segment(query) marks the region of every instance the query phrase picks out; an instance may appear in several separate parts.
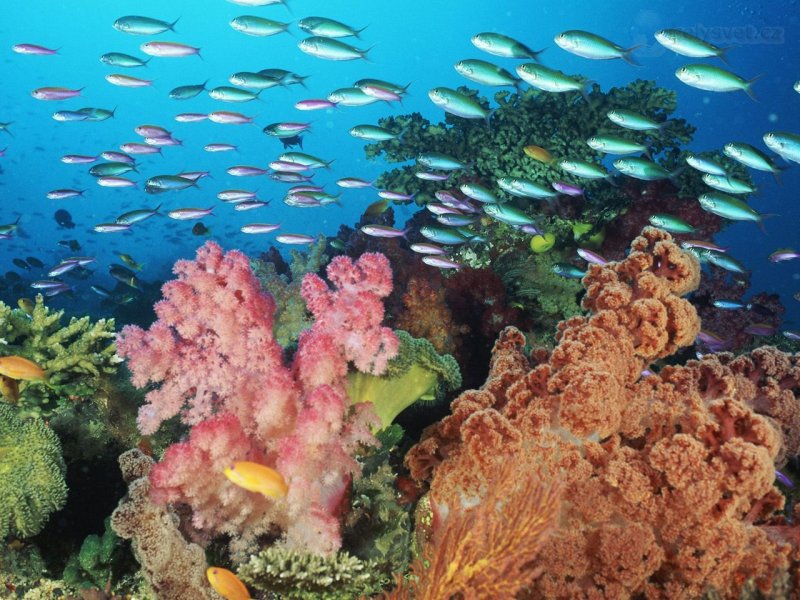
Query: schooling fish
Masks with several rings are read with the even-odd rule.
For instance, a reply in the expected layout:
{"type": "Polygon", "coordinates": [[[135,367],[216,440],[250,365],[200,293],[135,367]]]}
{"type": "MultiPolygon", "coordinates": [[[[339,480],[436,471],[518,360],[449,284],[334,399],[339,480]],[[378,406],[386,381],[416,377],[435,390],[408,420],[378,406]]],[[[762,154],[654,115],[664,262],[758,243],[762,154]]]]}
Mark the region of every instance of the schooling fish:
{"type": "Polygon", "coordinates": [[[251,15],[242,15],[231,20],[229,24],[235,30],[248,35],[259,37],[268,37],[279,33],[288,31],[289,23],[282,22],[251,15]]]}
{"type": "Polygon", "coordinates": [[[638,113],[624,109],[614,109],[607,112],[607,117],[614,123],[624,128],[639,131],[658,130],[662,128],[664,124],[655,121],[638,113]]]}
{"type": "Polygon", "coordinates": [[[117,52],[110,52],[102,55],[99,60],[104,64],[115,67],[130,68],[141,67],[145,66],[150,59],[144,61],[134,56],[117,52]]]}
{"type": "Polygon", "coordinates": [[[776,263],[795,259],[800,258],[800,253],[790,248],[781,248],[771,253],[768,258],[770,262],[776,263]]]}
{"type": "Polygon", "coordinates": [[[37,55],[41,56],[48,55],[54,55],[58,53],[58,49],[52,49],[39,45],[27,43],[22,43],[20,44],[16,44],[12,46],[12,50],[18,54],[31,55],[37,55]]]}
{"type": "Polygon", "coordinates": [[[675,216],[661,213],[663,214],[655,214],[649,217],[649,221],[653,226],[661,228],[671,233],[677,233],[682,234],[695,232],[697,229],[687,222],[675,216]]]}
{"type": "Polygon", "coordinates": [[[276,230],[280,227],[280,224],[258,223],[250,223],[252,224],[247,224],[241,227],[240,231],[246,234],[258,234],[269,233],[276,230]]]}
{"type": "Polygon", "coordinates": [[[472,97],[447,87],[437,87],[430,90],[428,95],[432,102],[447,112],[463,118],[472,119],[484,119],[488,122],[492,111],[485,108],[476,100],[472,97]]]}
{"type": "Polygon", "coordinates": [[[555,43],[564,50],[581,57],[598,60],[603,60],[620,58],[633,66],[641,66],[632,56],[633,52],[638,49],[640,44],[626,49],[598,35],[583,30],[570,30],[557,35],[554,39],[555,43]]]}
{"type": "Polygon", "coordinates": [[[578,80],[568,76],[562,72],[557,70],[548,68],[535,63],[524,63],[516,67],[516,71],[520,78],[534,88],[549,92],[558,93],[570,92],[577,91],[586,97],[586,89],[591,82],[578,80]]]}
{"type": "Polygon", "coordinates": [[[727,62],[725,54],[731,48],[721,48],[683,31],[676,29],[663,29],[654,34],[655,39],[664,47],[678,54],[689,57],[696,58],[718,57],[725,62],[727,62]]]}
{"type": "Polygon", "coordinates": [[[538,56],[544,50],[538,51],[534,51],[524,44],[513,38],[498,33],[490,32],[483,32],[472,36],[471,41],[476,47],[490,54],[507,58],[527,58],[539,61],[538,56]]]}
{"type": "Polygon", "coordinates": [[[152,86],[152,80],[147,80],[121,74],[111,74],[104,77],[110,83],[117,86],[122,87],[137,88],[152,86]]]}
{"type": "Polygon", "coordinates": [[[313,36],[300,41],[298,44],[300,50],[312,56],[328,60],[343,61],[358,59],[366,59],[367,54],[371,48],[365,49],[359,49],[336,39],[319,36],[313,36]]]}
{"type": "Polygon", "coordinates": [[[416,163],[428,169],[432,169],[444,171],[463,169],[467,168],[467,165],[461,161],[451,156],[436,152],[426,152],[416,156],[416,163]]]}
{"type": "Polygon", "coordinates": [[[739,76],[724,69],[710,65],[697,63],[687,65],[676,70],[675,74],[678,79],[689,86],[708,91],[719,92],[726,92],[742,90],[755,101],[756,99],[751,87],[762,75],[757,76],[747,81],[739,76]]]}
{"type": "Polygon", "coordinates": [[[499,87],[506,86],[518,87],[520,80],[505,69],[489,62],[478,59],[466,59],[458,61],[455,65],[455,69],[459,74],[472,81],[483,85],[499,87]]]}
{"type": "Polygon", "coordinates": [[[113,27],[119,31],[130,34],[139,35],[155,35],[169,30],[174,32],[174,25],[178,22],[179,18],[171,23],[157,19],[143,16],[125,16],[118,19],[113,23],[113,27]]]}
{"type": "Polygon", "coordinates": [[[728,176],[718,176],[707,173],[702,176],[702,179],[706,184],[715,189],[730,194],[748,194],[753,193],[757,190],[747,182],[728,176]]]}
{"type": "Polygon", "coordinates": [[[301,19],[297,24],[299,28],[310,35],[332,38],[350,37],[348,36],[360,37],[359,35],[367,26],[360,29],[356,29],[346,24],[329,18],[312,16],[301,19]]]}
{"type": "Polygon", "coordinates": [[[207,81],[202,84],[185,85],[174,88],[168,94],[169,98],[177,100],[187,100],[195,97],[206,90],[207,81]]]}
{"type": "Polygon", "coordinates": [[[71,89],[63,87],[43,87],[35,89],[31,93],[32,97],[39,100],[50,101],[59,101],[68,99],[79,96],[81,91],[85,88],[71,89]]]}
{"type": "Polygon", "coordinates": [[[587,139],[586,144],[593,149],[608,154],[623,155],[637,153],[648,153],[648,146],[638,143],[616,136],[598,134],[587,139]]]}
{"type": "Polygon", "coordinates": [[[796,163],[800,163],[800,135],[788,132],[774,131],[764,134],[763,139],[764,143],[769,149],[778,154],[787,161],[791,161],[796,163]]]}
{"type": "Polygon", "coordinates": [[[633,157],[616,159],[613,164],[616,169],[627,176],[646,181],[653,181],[670,178],[674,175],[655,162],[645,159],[633,157]]]}
{"type": "Polygon", "coordinates": [[[718,163],[711,159],[690,153],[686,155],[685,162],[691,167],[701,172],[718,176],[727,176],[725,169],[718,163]]]}
{"type": "Polygon", "coordinates": [[[357,138],[372,141],[384,141],[398,138],[400,134],[396,134],[385,128],[378,126],[366,124],[356,125],[349,130],[350,135],[357,138]]]}
{"type": "Polygon", "coordinates": [[[727,156],[746,166],[754,169],[773,173],[777,181],[780,183],[779,173],[784,169],[774,164],[769,156],[765,153],[751,145],[743,142],[731,142],[724,145],[723,149],[723,153],[727,156]]]}
{"type": "Polygon", "coordinates": [[[392,238],[395,237],[405,237],[409,230],[407,229],[400,230],[393,227],[378,225],[363,225],[360,229],[364,234],[374,237],[392,238]]]}
{"type": "Polygon", "coordinates": [[[368,94],[358,87],[349,87],[345,88],[339,88],[329,93],[327,99],[331,102],[337,105],[354,107],[367,105],[380,101],[377,97],[368,94]]]}

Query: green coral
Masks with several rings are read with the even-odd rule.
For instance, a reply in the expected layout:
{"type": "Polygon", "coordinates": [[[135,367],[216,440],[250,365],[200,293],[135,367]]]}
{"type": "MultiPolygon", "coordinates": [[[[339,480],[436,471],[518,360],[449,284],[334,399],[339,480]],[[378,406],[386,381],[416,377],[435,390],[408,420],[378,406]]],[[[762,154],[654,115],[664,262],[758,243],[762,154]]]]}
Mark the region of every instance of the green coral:
{"type": "Polygon", "coordinates": [[[344,552],[329,556],[322,556],[274,547],[259,551],[238,569],[238,576],[251,588],[264,592],[271,598],[279,598],[283,600],[349,600],[365,595],[379,592],[387,575],[380,569],[375,561],[362,560],[344,552]]]}
{"type": "Polygon", "coordinates": [[[79,588],[85,588],[96,587],[102,589],[113,579],[114,568],[122,555],[123,543],[110,527],[110,518],[105,518],[105,529],[102,535],[91,534],[85,538],[78,553],[71,556],[64,570],[62,577],[69,584],[79,588]]]}
{"type": "Polygon", "coordinates": [[[22,419],[15,409],[4,403],[0,403],[0,508],[0,540],[10,535],[26,538],[35,535],[42,529],[50,514],[63,506],[67,497],[67,487],[64,479],[65,467],[58,438],[52,430],[39,418],[22,419]]]}
{"type": "Polygon", "coordinates": [[[92,323],[89,317],[71,318],[67,325],[60,324],[64,311],[52,311],[45,306],[42,296],[37,295],[34,307],[30,315],[22,310],[13,308],[0,302],[0,351],[6,355],[18,355],[33,361],[44,369],[47,375],[46,381],[21,382],[19,405],[29,414],[48,415],[60,405],[93,399],[103,378],[114,374],[121,359],[116,356],[114,340],[114,319],[101,319],[92,323]]]}
{"type": "Polygon", "coordinates": [[[377,376],[359,372],[348,373],[347,393],[352,402],[372,402],[384,428],[389,426],[399,413],[419,399],[437,400],[445,391],[458,388],[461,384],[461,376],[458,364],[451,355],[440,356],[428,340],[414,338],[405,331],[399,330],[396,333],[400,341],[398,355],[390,361],[384,375],[377,376]]]}
{"type": "Polygon", "coordinates": [[[281,346],[287,347],[297,341],[300,333],[311,326],[312,322],[304,301],[300,295],[300,285],[305,274],[318,272],[327,262],[326,249],[326,239],[322,236],[310,247],[307,254],[296,250],[291,251],[290,276],[279,274],[273,262],[265,259],[251,259],[251,265],[263,288],[274,297],[276,304],[273,328],[275,338],[281,346]]]}

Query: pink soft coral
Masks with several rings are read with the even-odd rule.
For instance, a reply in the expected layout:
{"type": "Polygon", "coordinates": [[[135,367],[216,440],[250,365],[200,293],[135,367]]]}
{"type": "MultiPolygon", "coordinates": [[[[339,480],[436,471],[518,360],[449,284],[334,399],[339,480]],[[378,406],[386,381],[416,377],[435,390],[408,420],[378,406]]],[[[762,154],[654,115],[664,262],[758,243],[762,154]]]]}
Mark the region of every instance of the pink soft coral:
{"type": "Polygon", "coordinates": [[[351,479],[360,473],[353,455],[360,443],[376,443],[369,430],[376,418],[370,406],[351,406],[344,390],[349,361],[369,373],[380,374],[397,351],[399,342],[391,330],[380,326],[383,315],[382,299],[391,291],[391,270],[385,256],[367,253],[355,262],[343,256],[333,260],[327,270],[334,289],[314,274],[303,280],[302,293],[317,321],[301,336],[293,363],[287,367],[272,332],[274,300],[261,290],[245,255],[236,251],[225,253],[212,241],[198,250],[196,261],[179,261],[174,268],[179,278],[164,285],[164,299],[155,306],[159,319],[147,332],[135,326],[125,327],[117,341],[118,354],[128,360],[135,385],[161,384],[146,395],[147,404],[139,412],[139,426],[143,434],[154,433],[163,421],[180,413],[184,423],[194,426],[188,440],[171,446],[151,476],[153,498],[165,502],[179,502],[192,506],[194,527],[209,533],[241,534],[247,540],[277,524],[286,531],[287,545],[321,553],[334,552],[340,545],[338,516],[351,479]],[[273,501],[235,487],[223,476],[223,469],[236,460],[253,460],[277,469],[288,483],[289,491],[285,499],[273,501]]]}

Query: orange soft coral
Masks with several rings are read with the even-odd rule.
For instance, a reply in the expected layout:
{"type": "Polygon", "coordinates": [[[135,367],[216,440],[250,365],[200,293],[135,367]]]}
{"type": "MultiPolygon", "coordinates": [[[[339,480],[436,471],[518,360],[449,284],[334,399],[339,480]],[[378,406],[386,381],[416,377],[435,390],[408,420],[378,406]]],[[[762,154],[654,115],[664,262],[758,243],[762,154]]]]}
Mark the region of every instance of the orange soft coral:
{"type": "Polygon", "coordinates": [[[756,353],[749,358],[710,357],[681,366],[664,368],[658,376],[642,377],[641,371],[653,362],[694,341],[700,323],[691,304],[680,297],[698,286],[700,266],[663,232],[649,227],[633,242],[631,254],[621,262],[592,267],[584,280],[587,290],[583,305],[594,315],[570,319],[560,325],[559,344],[551,354],[536,350],[532,366],[523,352],[524,339],[518,331],[507,328],[496,344],[488,381],[480,390],[466,392],[454,401],[451,415],[425,433],[424,439],[406,456],[413,477],[430,482],[431,496],[440,500],[441,515],[459,510],[458,499],[480,498],[488,477],[520,450],[536,457],[523,468],[540,474],[558,473],[563,482],[563,504],[558,532],[546,541],[539,558],[530,565],[532,575],[541,574],[519,598],[627,598],[641,593],[650,598],[695,598],[713,588],[724,597],[736,597],[746,581],[768,591],[788,568],[790,547],[778,540],[791,537],[762,527],[783,502],[774,485],[774,461],[780,456],[783,438],[775,421],[758,413],[775,415],[789,432],[796,423],[791,403],[798,388],[794,361],[756,353]]]}

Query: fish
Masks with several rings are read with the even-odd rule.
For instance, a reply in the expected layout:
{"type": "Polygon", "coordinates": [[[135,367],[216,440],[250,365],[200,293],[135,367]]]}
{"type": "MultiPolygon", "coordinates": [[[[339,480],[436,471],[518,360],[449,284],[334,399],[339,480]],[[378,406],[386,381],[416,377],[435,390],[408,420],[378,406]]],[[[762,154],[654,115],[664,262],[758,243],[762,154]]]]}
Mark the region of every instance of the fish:
{"type": "Polygon", "coordinates": [[[729,176],[719,176],[706,173],[702,175],[702,179],[706,184],[715,189],[730,194],[746,194],[753,193],[757,190],[753,186],[746,182],[729,176]]]}
{"type": "Polygon", "coordinates": [[[101,223],[93,227],[93,231],[100,233],[114,233],[127,231],[131,229],[131,224],[127,223],[101,223]]]}
{"type": "Polygon", "coordinates": [[[471,81],[484,85],[496,87],[509,86],[517,88],[519,86],[520,80],[507,70],[503,68],[483,60],[477,59],[465,59],[457,62],[454,66],[455,70],[461,75],[471,81]]]}
{"type": "Polygon", "coordinates": [[[449,155],[437,152],[427,152],[419,154],[416,158],[416,163],[428,169],[432,169],[444,171],[449,171],[461,169],[466,169],[467,165],[461,161],[449,155]]]}
{"type": "Polygon", "coordinates": [[[131,171],[136,171],[135,165],[125,162],[105,162],[91,167],[88,172],[92,177],[100,177],[117,176],[122,175],[131,171]]]}
{"type": "Polygon", "coordinates": [[[54,218],[60,227],[71,229],[75,228],[75,225],[69,212],[63,209],[60,209],[54,212],[54,218]]]}
{"type": "Polygon", "coordinates": [[[430,90],[428,94],[431,101],[446,112],[463,118],[472,119],[483,119],[488,123],[492,113],[489,109],[484,108],[476,99],[453,89],[445,87],[437,87],[430,90]]]}
{"type": "Polygon", "coordinates": [[[160,126],[152,125],[139,125],[134,128],[134,132],[143,137],[148,137],[152,138],[159,137],[170,137],[172,133],[160,126]]]}
{"type": "Polygon", "coordinates": [[[323,17],[316,17],[312,16],[301,19],[297,24],[299,28],[308,34],[314,36],[319,36],[328,38],[355,37],[360,38],[360,34],[366,27],[356,29],[339,21],[323,17]]]}
{"type": "Polygon", "coordinates": [[[773,215],[760,214],[745,203],[744,201],[721,192],[711,192],[702,194],[698,196],[698,201],[702,209],[708,212],[727,219],[739,221],[749,221],[756,222],[763,231],[763,219],[773,215]]]}
{"type": "Polygon", "coordinates": [[[551,270],[555,274],[568,279],[581,279],[586,275],[586,271],[570,263],[559,262],[552,265],[551,270]]]}
{"type": "Polygon", "coordinates": [[[46,374],[40,365],[26,358],[16,355],[4,356],[0,358],[0,375],[16,380],[29,381],[34,381],[46,379],[46,374]]]}
{"type": "Polygon", "coordinates": [[[525,58],[539,61],[538,57],[544,50],[534,51],[524,44],[513,38],[502,34],[491,32],[483,32],[473,35],[471,39],[472,44],[479,49],[493,55],[508,58],[525,58]]]}
{"type": "Polygon", "coordinates": [[[235,30],[247,35],[259,37],[266,37],[278,34],[284,32],[288,32],[289,23],[282,22],[251,15],[242,15],[236,17],[229,22],[229,25],[235,30]]]}
{"type": "Polygon", "coordinates": [[[373,125],[365,124],[353,126],[349,131],[350,135],[357,138],[372,141],[384,141],[398,138],[400,134],[396,134],[385,128],[373,125]]]}
{"type": "Polygon", "coordinates": [[[368,95],[361,89],[357,87],[349,87],[345,88],[339,88],[329,93],[327,99],[331,102],[337,105],[354,107],[357,106],[364,106],[380,101],[377,97],[368,95]]]}
{"type": "Polygon", "coordinates": [[[799,94],[800,94],[800,80],[799,80],[795,82],[793,86],[793,90],[799,94]]]}
{"type": "Polygon", "coordinates": [[[26,262],[31,266],[37,268],[42,268],[45,266],[44,265],[40,260],[35,257],[30,256],[26,258],[26,262]]]}
{"type": "Polygon", "coordinates": [[[745,309],[748,305],[739,301],[724,299],[717,299],[712,302],[713,307],[725,310],[732,310],[745,309]]]}
{"type": "Polygon", "coordinates": [[[548,68],[536,63],[524,63],[516,66],[516,72],[524,82],[537,89],[553,93],[578,92],[587,98],[587,89],[592,82],[586,80],[582,81],[568,76],[562,72],[557,70],[548,68]]]}
{"type": "Polygon", "coordinates": [[[455,245],[464,243],[469,241],[471,239],[455,229],[446,229],[429,226],[422,226],[420,229],[420,234],[431,241],[439,244],[448,245],[455,245]]]}
{"type": "Polygon", "coordinates": [[[75,154],[69,154],[61,157],[61,162],[68,164],[87,164],[98,161],[98,156],[81,155],[75,154]]]}
{"type": "MultiPolygon", "coordinates": [[[[782,335],[788,339],[792,341],[800,341],[800,331],[792,330],[786,330],[782,331],[782,335]]],[[[790,485],[785,482],[784,483],[786,485],[790,485]]],[[[789,480],[789,481],[791,485],[791,480],[789,480]]]]}
{"type": "Polygon", "coordinates": [[[211,567],[206,568],[206,576],[212,588],[221,596],[226,600],[250,600],[251,597],[245,585],[229,570],[219,567],[211,567]]]}
{"type": "Polygon", "coordinates": [[[88,118],[88,116],[84,114],[77,111],[71,111],[65,110],[53,113],[52,118],[57,121],[62,122],[75,122],[86,121],[88,118]]]}
{"type": "Polygon", "coordinates": [[[293,106],[298,110],[307,111],[325,109],[336,108],[337,104],[327,99],[322,99],[312,98],[298,101],[293,106]]]}
{"type": "Polygon", "coordinates": [[[78,196],[82,196],[86,190],[64,189],[57,189],[49,191],[46,195],[47,199],[58,200],[65,199],[78,196]]]}
{"type": "Polygon", "coordinates": [[[718,92],[743,91],[754,100],[758,100],[752,91],[752,85],[763,76],[760,75],[748,80],[724,69],[706,64],[697,63],[686,65],[676,70],[675,74],[678,79],[689,86],[708,91],[718,92]]]}
{"type": "Polygon", "coordinates": [[[238,165],[237,166],[233,166],[226,169],[226,173],[233,176],[258,176],[267,175],[270,171],[267,169],[262,169],[254,166],[238,165]]]}
{"type": "Polygon", "coordinates": [[[767,323],[753,323],[744,328],[744,333],[757,336],[769,336],[774,335],[777,331],[777,326],[767,323]]]}
{"type": "Polygon", "coordinates": [[[234,210],[239,212],[263,207],[268,205],[270,203],[265,201],[257,200],[246,200],[241,202],[235,203],[234,210]]]}
{"type": "Polygon", "coordinates": [[[146,66],[150,59],[146,60],[139,59],[139,58],[128,54],[116,52],[110,52],[101,55],[99,60],[104,64],[114,67],[131,68],[142,67],[146,66]]]}
{"type": "Polygon", "coordinates": [[[198,236],[202,236],[210,234],[210,229],[206,227],[203,223],[199,222],[192,227],[191,231],[193,235],[198,236]]]}
{"type": "Polygon", "coordinates": [[[683,234],[696,232],[696,228],[687,222],[673,215],[658,213],[650,216],[648,220],[651,225],[665,230],[670,233],[674,233],[683,234]]]}
{"type": "Polygon", "coordinates": [[[533,145],[528,145],[523,148],[523,151],[527,156],[545,164],[549,164],[553,163],[555,159],[549,151],[541,146],[533,145]]]}
{"type": "Polygon", "coordinates": [[[162,204],[159,204],[155,209],[138,209],[126,212],[116,218],[117,223],[129,224],[132,225],[141,222],[159,214],[159,210],[162,204]]]}
{"type": "Polygon", "coordinates": [[[226,143],[209,143],[204,146],[204,150],[207,152],[217,152],[238,151],[238,146],[226,143]]]}
{"type": "Polygon", "coordinates": [[[647,181],[653,181],[672,178],[674,175],[658,164],[652,161],[646,159],[633,157],[628,157],[615,160],[613,162],[614,167],[623,174],[636,179],[647,181]]]}
{"type": "Polygon", "coordinates": [[[259,223],[252,223],[242,226],[240,229],[241,232],[247,234],[255,234],[270,233],[280,228],[280,224],[259,223]]]}
{"type": "Polygon", "coordinates": [[[614,123],[624,128],[636,131],[660,130],[664,125],[664,123],[659,123],[638,113],[624,109],[612,109],[606,113],[608,118],[614,123]]]}
{"type": "Polygon", "coordinates": [[[444,181],[448,179],[450,175],[449,173],[438,173],[427,171],[415,171],[414,175],[419,179],[427,181],[444,181]]]}
{"type": "Polygon", "coordinates": [[[703,173],[719,176],[728,176],[723,166],[709,158],[696,155],[692,153],[688,153],[685,159],[686,163],[691,167],[703,173]]]}
{"type": "Polygon", "coordinates": [[[300,152],[288,152],[280,154],[279,158],[280,161],[286,161],[302,165],[312,169],[321,168],[329,169],[335,158],[327,161],[309,154],[300,152]]]}
{"type": "Polygon", "coordinates": [[[654,36],[658,43],[664,47],[680,55],[695,58],[702,58],[717,57],[727,63],[726,53],[731,47],[722,48],[701,39],[695,36],[678,29],[662,29],[655,33],[654,36]]]}
{"type": "Polygon", "coordinates": [[[18,299],[18,307],[26,313],[27,315],[32,316],[33,312],[35,308],[35,302],[31,298],[23,297],[18,299]]]}
{"type": "Polygon", "coordinates": [[[474,222],[478,220],[478,217],[473,215],[449,214],[441,214],[436,217],[436,219],[440,224],[452,227],[461,227],[473,224],[474,222]]]}
{"type": "Polygon", "coordinates": [[[351,189],[361,189],[365,188],[374,187],[374,182],[367,181],[359,178],[351,177],[346,178],[342,178],[336,181],[336,184],[340,187],[351,189]]]}
{"type": "Polygon", "coordinates": [[[21,218],[19,215],[13,223],[0,225],[0,234],[10,234],[14,232],[18,229],[21,218]]]}
{"type": "Polygon", "coordinates": [[[269,79],[276,81],[281,86],[286,86],[298,84],[306,88],[305,80],[309,76],[302,76],[288,70],[275,68],[269,68],[258,71],[258,74],[269,79]]]}
{"type": "Polygon", "coordinates": [[[131,142],[120,145],[120,149],[129,154],[161,154],[162,152],[160,147],[155,147],[146,143],[131,142]]]}
{"type": "Polygon", "coordinates": [[[412,201],[416,195],[416,192],[412,194],[406,194],[408,193],[392,190],[380,190],[377,195],[381,198],[389,200],[396,202],[401,202],[412,201]]]}
{"type": "Polygon", "coordinates": [[[298,44],[298,48],[305,53],[318,58],[336,61],[343,61],[359,59],[367,59],[367,54],[372,48],[363,49],[359,49],[337,39],[319,36],[313,36],[302,40],[298,44]]]}
{"type": "Polygon", "coordinates": [[[723,145],[723,153],[730,158],[750,168],[762,171],[773,173],[778,183],[780,183],[780,179],[779,175],[783,168],[776,165],[768,155],[760,150],[749,144],[742,142],[730,142],[723,145]]]}
{"type": "Polygon", "coordinates": [[[585,248],[578,248],[576,251],[579,256],[586,261],[591,264],[596,264],[602,266],[608,264],[608,260],[599,254],[589,249],[585,248]]]}
{"type": "Polygon", "coordinates": [[[556,45],[568,52],[584,58],[599,60],[606,60],[619,58],[634,66],[641,66],[631,55],[642,45],[637,45],[626,49],[598,35],[582,30],[568,30],[557,35],[554,39],[556,45]]]}
{"type": "Polygon", "coordinates": [[[72,270],[81,266],[80,261],[72,259],[68,259],[61,262],[57,265],[50,269],[46,274],[50,277],[57,277],[62,275],[72,270]]]}
{"type": "Polygon", "coordinates": [[[234,4],[251,7],[262,6],[266,6],[276,4],[281,4],[289,8],[288,4],[286,0],[227,0],[234,4]]]}
{"type": "Polygon", "coordinates": [[[764,134],[762,139],[768,148],[786,160],[800,164],[800,135],[792,133],[779,131],[774,131],[764,134]]]}
{"type": "Polygon", "coordinates": [[[523,211],[507,204],[486,204],[483,208],[484,213],[493,218],[504,223],[517,226],[528,225],[535,225],[534,219],[523,211]]]}
{"type": "Polygon", "coordinates": [[[405,85],[396,84],[388,81],[370,78],[364,78],[358,80],[354,83],[354,87],[361,89],[370,86],[380,87],[388,90],[398,95],[405,94],[411,84],[411,82],[405,85]]]}
{"type": "Polygon", "coordinates": [[[358,87],[367,95],[377,99],[388,103],[389,102],[397,101],[402,103],[402,99],[401,95],[387,88],[374,84],[369,84],[358,87]]]}
{"type": "Polygon", "coordinates": [[[26,270],[30,270],[30,266],[25,260],[18,258],[14,258],[13,260],[12,258],[12,263],[19,268],[26,270]]]}
{"type": "Polygon", "coordinates": [[[600,165],[581,160],[573,159],[563,159],[558,161],[558,165],[562,170],[575,176],[587,179],[596,179],[611,178],[610,174],[600,165]]]}
{"type": "Polygon", "coordinates": [[[305,234],[283,234],[276,236],[276,241],[284,244],[293,245],[302,245],[314,243],[317,239],[313,237],[305,234]]]}
{"type": "Polygon", "coordinates": [[[180,17],[171,23],[157,19],[143,16],[130,15],[118,18],[113,24],[113,28],[121,32],[136,35],[154,35],[168,31],[175,31],[174,28],[180,17]]]}
{"type": "Polygon", "coordinates": [[[768,260],[771,262],[776,263],[795,259],[800,258],[800,253],[791,248],[782,248],[776,250],[769,255],[768,260]]]}
{"type": "Polygon", "coordinates": [[[27,43],[20,43],[12,46],[12,51],[19,54],[30,55],[36,55],[41,56],[58,54],[58,49],[51,49],[40,45],[27,43]]]}
{"type": "Polygon", "coordinates": [[[497,179],[497,182],[501,189],[514,196],[526,198],[534,198],[539,199],[552,198],[558,195],[551,188],[526,179],[518,178],[505,177],[497,179]]]}
{"type": "Polygon", "coordinates": [[[139,289],[140,283],[135,273],[126,267],[116,264],[111,264],[109,267],[109,274],[118,281],[134,289],[139,289]]]}
{"type": "Polygon", "coordinates": [[[229,76],[228,80],[231,84],[245,88],[263,90],[282,85],[280,78],[266,75],[256,72],[251,72],[244,71],[237,72],[229,76]]]}
{"type": "Polygon", "coordinates": [[[86,120],[88,121],[97,122],[104,121],[110,118],[113,118],[115,114],[116,108],[112,110],[102,108],[90,107],[86,107],[78,110],[78,113],[86,115],[86,120]]]}
{"type": "Polygon", "coordinates": [[[551,182],[551,187],[556,191],[561,194],[567,195],[572,197],[576,197],[583,196],[584,192],[583,188],[561,181],[551,182]]]}
{"type": "Polygon", "coordinates": [[[393,227],[380,225],[364,225],[359,229],[365,234],[374,237],[390,238],[399,237],[405,237],[409,230],[407,229],[400,230],[393,227]]]}
{"type": "Polygon", "coordinates": [[[99,176],[96,180],[97,184],[103,187],[116,188],[124,188],[137,187],[137,183],[124,177],[112,176],[99,176]]]}
{"type": "Polygon", "coordinates": [[[608,154],[623,155],[637,153],[647,153],[649,150],[646,145],[638,143],[616,136],[598,134],[587,139],[586,142],[588,146],[597,151],[608,154]]]}
{"type": "Polygon", "coordinates": [[[312,123],[285,122],[279,122],[277,123],[273,123],[264,127],[263,132],[268,135],[281,138],[282,137],[292,137],[300,133],[310,130],[312,123]]]}
{"type": "Polygon", "coordinates": [[[51,101],[60,101],[65,100],[79,96],[81,91],[85,88],[73,89],[62,87],[42,87],[36,89],[31,92],[31,96],[38,100],[51,101]]]}
{"type": "Polygon", "coordinates": [[[263,90],[256,92],[239,88],[227,86],[219,86],[209,91],[209,96],[214,100],[237,103],[247,102],[258,99],[259,95],[263,90]]]}
{"type": "Polygon", "coordinates": [[[463,266],[462,264],[451,260],[442,256],[430,255],[426,255],[422,257],[422,262],[428,265],[441,269],[451,269],[458,270],[463,266]]]}
{"type": "Polygon", "coordinates": [[[742,263],[733,257],[726,253],[718,252],[711,249],[700,249],[698,252],[701,259],[725,270],[742,274],[746,274],[748,271],[742,263]]]}
{"type": "Polygon", "coordinates": [[[500,201],[495,194],[488,188],[478,183],[471,182],[460,185],[459,188],[463,194],[477,201],[485,203],[496,203],[500,201]]]}
{"type": "Polygon", "coordinates": [[[176,220],[188,220],[199,219],[212,214],[213,207],[207,208],[180,208],[168,211],[167,216],[176,220]]]}
{"type": "Polygon", "coordinates": [[[218,193],[217,198],[226,202],[233,202],[254,199],[257,193],[252,191],[244,190],[225,190],[218,193]]]}
{"type": "Polygon", "coordinates": [[[154,192],[161,191],[177,191],[185,189],[189,187],[198,187],[197,182],[191,179],[174,175],[160,175],[149,178],[146,182],[146,191],[154,192]]]}
{"type": "Polygon", "coordinates": [[[136,262],[135,259],[128,254],[124,253],[116,252],[116,253],[125,264],[129,267],[135,271],[141,271],[144,266],[140,263],[136,262]]]}
{"type": "Polygon", "coordinates": [[[172,89],[168,94],[169,98],[176,100],[187,100],[195,97],[206,90],[207,81],[202,84],[196,84],[179,86],[172,89]]]}
{"type": "Polygon", "coordinates": [[[208,114],[207,118],[213,122],[220,124],[245,124],[253,122],[253,118],[237,112],[225,111],[215,111],[208,114]]]}
{"type": "Polygon", "coordinates": [[[105,76],[105,79],[112,84],[121,87],[135,88],[148,87],[152,85],[152,80],[148,80],[125,75],[123,74],[110,74],[105,76]]]}
{"type": "Polygon", "coordinates": [[[431,255],[442,255],[446,254],[446,250],[440,246],[433,244],[423,243],[410,244],[410,249],[415,252],[420,254],[431,255]]]}

